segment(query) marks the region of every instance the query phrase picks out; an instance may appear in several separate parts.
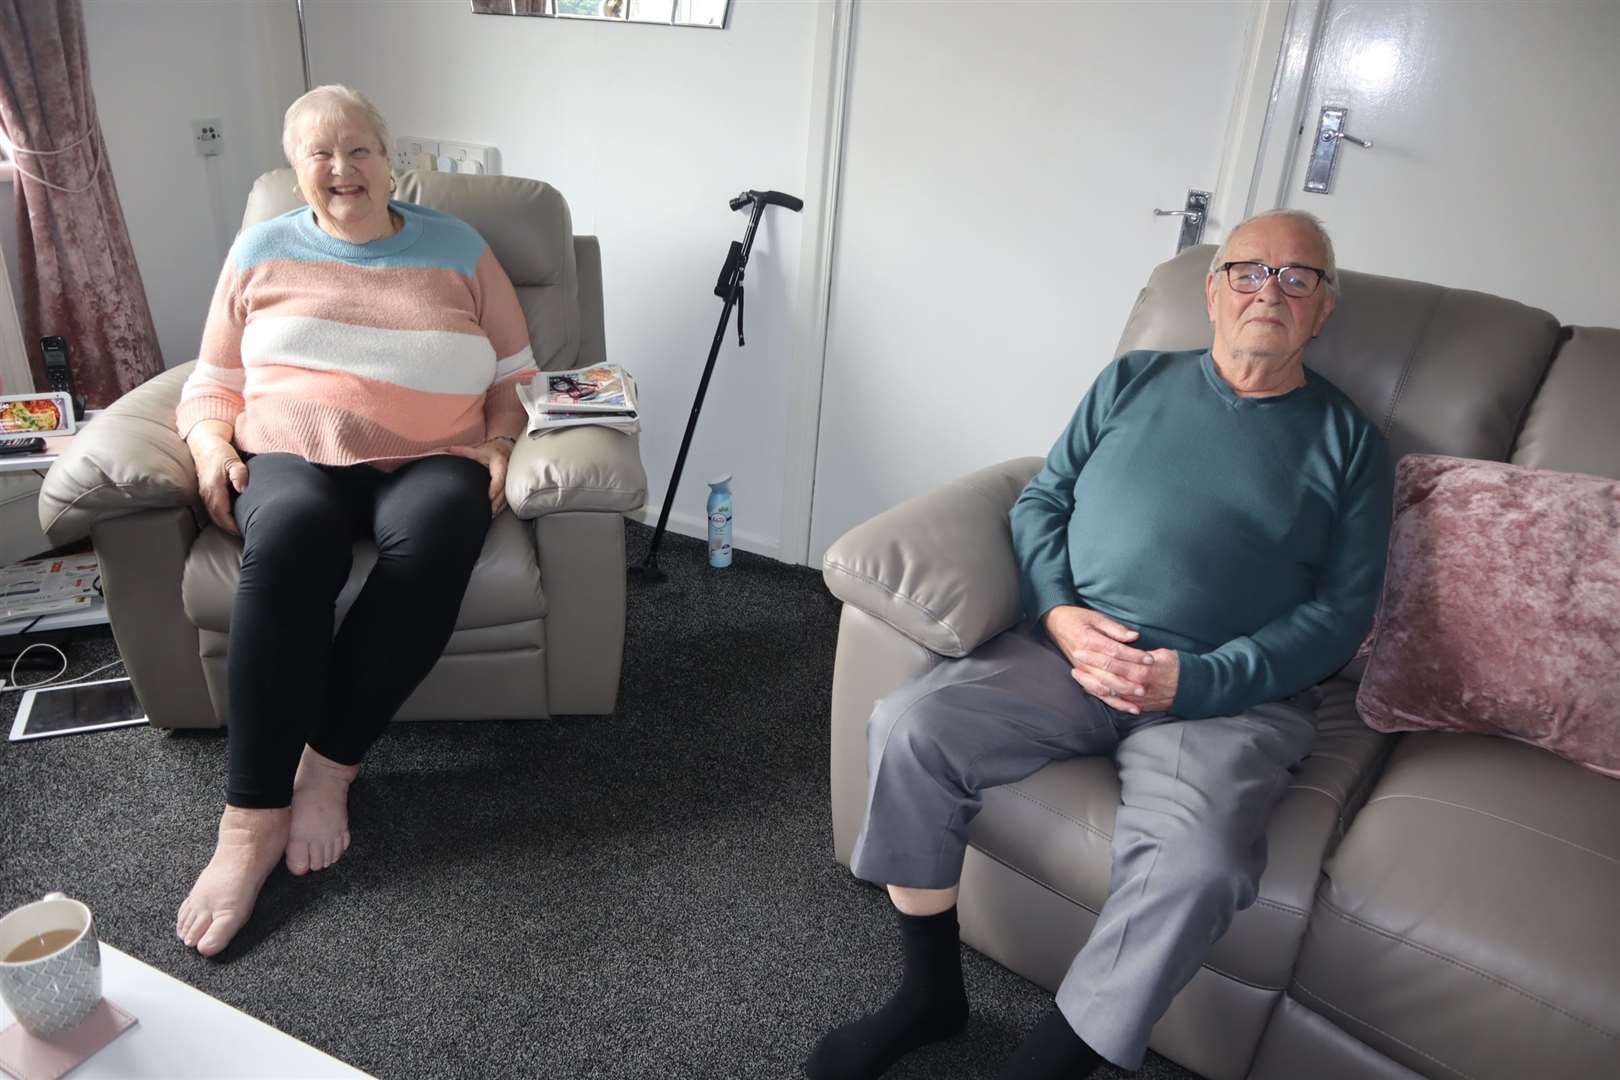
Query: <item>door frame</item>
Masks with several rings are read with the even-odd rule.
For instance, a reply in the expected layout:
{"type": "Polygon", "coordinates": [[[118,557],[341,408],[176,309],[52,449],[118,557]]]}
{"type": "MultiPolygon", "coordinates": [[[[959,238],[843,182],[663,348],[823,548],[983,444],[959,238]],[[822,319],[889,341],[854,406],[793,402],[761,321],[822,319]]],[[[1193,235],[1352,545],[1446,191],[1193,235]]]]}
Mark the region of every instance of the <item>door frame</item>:
{"type": "Polygon", "coordinates": [[[786,405],[784,469],[778,559],[794,564],[808,563],[832,291],[831,277],[836,243],[853,34],[854,0],[834,0],[819,5],[812,80],[798,287],[796,339],[785,379],[786,405]]]}
{"type": "Polygon", "coordinates": [[[1282,206],[1288,202],[1289,188],[1297,179],[1297,163],[1301,143],[1313,119],[1306,114],[1309,105],[1313,70],[1316,62],[1331,0],[1291,0],[1274,61],[1275,73],[1271,105],[1264,120],[1264,134],[1254,157],[1250,213],[1282,206]]]}
{"type": "Polygon", "coordinates": [[[1218,238],[1250,215],[1284,205],[1303,131],[1314,64],[1330,0],[1256,0],[1252,5],[1246,46],[1223,147],[1223,157],[1211,208],[1211,223],[1218,238]]]}

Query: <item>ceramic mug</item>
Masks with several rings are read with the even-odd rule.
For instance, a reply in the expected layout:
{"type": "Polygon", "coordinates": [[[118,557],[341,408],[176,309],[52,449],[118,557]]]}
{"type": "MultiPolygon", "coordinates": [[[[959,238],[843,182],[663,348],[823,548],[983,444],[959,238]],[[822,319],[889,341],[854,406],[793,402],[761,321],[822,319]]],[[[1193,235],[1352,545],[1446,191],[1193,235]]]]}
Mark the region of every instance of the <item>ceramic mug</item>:
{"type": "Polygon", "coordinates": [[[24,1029],[36,1036],[46,1038],[64,1033],[86,1019],[102,1000],[102,971],[99,944],[90,910],[84,903],[54,892],[43,899],[17,908],[0,919],[0,996],[24,1029]],[[13,961],[12,955],[27,957],[13,961]]]}

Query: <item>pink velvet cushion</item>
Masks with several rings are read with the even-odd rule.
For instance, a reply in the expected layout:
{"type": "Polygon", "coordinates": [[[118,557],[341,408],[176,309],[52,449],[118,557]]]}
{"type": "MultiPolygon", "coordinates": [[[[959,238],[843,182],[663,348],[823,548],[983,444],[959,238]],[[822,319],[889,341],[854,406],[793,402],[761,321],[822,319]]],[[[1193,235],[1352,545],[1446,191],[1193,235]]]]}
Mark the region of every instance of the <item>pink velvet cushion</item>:
{"type": "Polygon", "coordinates": [[[1501,735],[1525,741],[1609,775],[1620,777],[1620,481],[1435,455],[1410,455],[1399,462],[1387,575],[1356,704],[1367,724],[1380,731],[1437,730],[1501,735]]]}

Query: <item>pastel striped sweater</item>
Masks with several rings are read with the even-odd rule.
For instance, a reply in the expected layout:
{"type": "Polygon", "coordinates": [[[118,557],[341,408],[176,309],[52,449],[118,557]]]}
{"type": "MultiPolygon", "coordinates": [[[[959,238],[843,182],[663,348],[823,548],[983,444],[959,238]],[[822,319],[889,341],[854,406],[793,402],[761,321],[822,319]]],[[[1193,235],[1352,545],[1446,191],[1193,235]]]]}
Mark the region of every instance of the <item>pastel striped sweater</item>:
{"type": "Polygon", "coordinates": [[[405,223],[393,236],[357,246],[323,232],[305,207],[244,229],[230,250],[208,314],[198,363],[184,385],[176,419],[182,438],[201,420],[216,419],[232,423],[236,447],[245,452],[291,452],[323,465],[369,463],[384,469],[455,446],[478,445],[493,424],[517,431],[525,414],[514,387],[536,372],[525,320],[513,286],[477,230],[450,215],[411,203],[390,202],[405,223]]]}

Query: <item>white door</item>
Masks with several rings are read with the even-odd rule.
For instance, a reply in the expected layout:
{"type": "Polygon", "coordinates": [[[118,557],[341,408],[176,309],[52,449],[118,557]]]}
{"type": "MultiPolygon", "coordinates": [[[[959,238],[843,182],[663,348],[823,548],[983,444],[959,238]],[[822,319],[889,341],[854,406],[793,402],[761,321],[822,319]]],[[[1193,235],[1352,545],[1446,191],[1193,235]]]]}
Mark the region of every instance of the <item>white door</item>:
{"type": "Polygon", "coordinates": [[[812,566],[848,527],[959,475],[1008,458],[1047,453],[1113,347],[1151,267],[1174,254],[1180,219],[1153,217],[1153,208],[1182,208],[1189,188],[1213,190],[1248,26],[1249,6],[1235,3],[863,2],[855,7],[809,551],[812,566]]]}
{"type": "MultiPolygon", "coordinates": [[[[1546,309],[1567,324],[1620,326],[1620,4],[1612,0],[1478,0],[1462,4],[1431,0],[1325,0],[1305,87],[1299,140],[1273,204],[1306,209],[1324,218],[1334,238],[1339,263],[1349,268],[1490,292],[1546,309]],[[1347,107],[1346,132],[1374,143],[1370,149],[1341,144],[1330,194],[1305,192],[1306,167],[1323,105],[1347,107]]],[[[1290,34],[1307,47],[1310,27],[1298,19],[1290,34]]]]}

